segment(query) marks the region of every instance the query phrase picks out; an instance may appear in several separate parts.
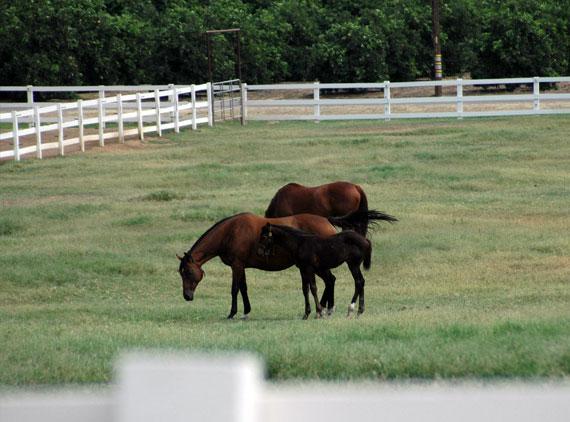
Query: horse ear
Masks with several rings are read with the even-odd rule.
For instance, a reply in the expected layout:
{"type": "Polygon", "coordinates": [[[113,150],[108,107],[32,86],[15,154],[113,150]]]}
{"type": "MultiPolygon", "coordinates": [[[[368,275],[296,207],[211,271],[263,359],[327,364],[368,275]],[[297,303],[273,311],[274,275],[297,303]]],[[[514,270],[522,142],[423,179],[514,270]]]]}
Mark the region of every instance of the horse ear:
{"type": "Polygon", "coordinates": [[[177,254],[176,255],[176,256],[181,262],[183,258],[181,257],[177,254]]]}

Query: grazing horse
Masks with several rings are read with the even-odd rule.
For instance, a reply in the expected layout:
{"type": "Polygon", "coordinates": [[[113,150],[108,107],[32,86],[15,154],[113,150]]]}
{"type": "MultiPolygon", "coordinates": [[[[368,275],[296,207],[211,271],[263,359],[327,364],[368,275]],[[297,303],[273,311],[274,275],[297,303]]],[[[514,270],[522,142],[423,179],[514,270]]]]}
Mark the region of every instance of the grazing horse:
{"type": "MultiPolygon", "coordinates": [[[[180,261],[179,270],[182,279],[183,289],[183,297],[188,301],[193,300],[195,289],[204,276],[204,272],[201,267],[208,261],[215,257],[219,256],[224,264],[231,267],[232,271],[231,304],[231,310],[228,319],[232,319],[237,312],[237,296],[240,291],[243,301],[245,318],[251,310],[247,289],[245,268],[253,268],[270,271],[279,271],[290,267],[295,264],[294,258],[290,251],[279,246],[271,249],[270,253],[264,253],[265,249],[260,247],[259,242],[260,234],[264,225],[268,223],[294,227],[324,237],[331,236],[337,233],[333,225],[342,224],[343,218],[331,219],[332,223],[325,217],[308,214],[303,214],[278,218],[266,218],[247,213],[242,213],[220,220],[204,233],[182,257],[178,256],[180,261]]],[[[334,303],[334,275],[327,269],[315,273],[324,280],[325,284],[322,301],[332,310],[334,303]]]]}
{"type": "Polygon", "coordinates": [[[308,187],[295,183],[290,183],[279,189],[271,201],[265,213],[265,217],[280,217],[303,213],[313,214],[328,217],[336,217],[359,213],[361,217],[358,223],[349,227],[366,237],[370,220],[383,220],[391,222],[398,221],[394,217],[375,210],[369,211],[367,198],[365,193],[360,186],[348,182],[338,181],[314,187],[308,187]]]}
{"type": "Polygon", "coordinates": [[[294,263],[300,270],[305,301],[305,315],[303,319],[307,319],[311,311],[308,294],[310,290],[314,299],[318,317],[321,313],[321,306],[317,299],[317,289],[315,279],[315,274],[335,268],[346,262],[354,279],[355,285],[355,291],[348,310],[349,317],[354,310],[356,299],[359,299],[358,315],[362,314],[364,310],[364,287],[365,281],[359,266],[364,262],[364,268],[368,270],[371,264],[371,257],[372,249],[371,242],[363,236],[353,231],[346,231],[325,238],[287,226],[278,225],[267,223],[261,231],[260,244],[266,248],[276,246],[281,246],[293,256],[294,263]]]}

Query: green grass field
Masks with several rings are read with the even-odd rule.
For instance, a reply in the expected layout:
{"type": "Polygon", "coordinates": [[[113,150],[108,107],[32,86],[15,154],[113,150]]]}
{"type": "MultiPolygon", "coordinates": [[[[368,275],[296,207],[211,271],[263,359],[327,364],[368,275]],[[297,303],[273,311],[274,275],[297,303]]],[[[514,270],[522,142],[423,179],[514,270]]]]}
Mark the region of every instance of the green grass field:
{"type": "Polygon", "coordinates": [[[124,349],[249,350],[264,358],[270,379],[560,378],[570,376],[570,166],[570,117],[559,117],[393,122],[252,123],[245,127],[230,123],[148,141],[142,146],[137,141],[59,158],[1,163],[0,173],[0,385],[18,385],[109,382],[114,360],[124,349]],[[295,268],[278,273],[247,270],[252,310],[250,321],[225,321],[230,305],[231,270],[216,259],[203,266],[207,273],[191,303],[183,301],[176,253],[182,253],[218,219],[246,210],[262,214],[276,190],[289,181],[312,185],[343,179],[363,185],[371,206],[399,217],[399,224],[384,225],[373,234],[373,266],[366,275],[366,313],[359,319],[344,318],[354,285],[346,268],[335,269],[337,311],[331,319],[302,321],[303,303],[299,273],[295,268]]]}

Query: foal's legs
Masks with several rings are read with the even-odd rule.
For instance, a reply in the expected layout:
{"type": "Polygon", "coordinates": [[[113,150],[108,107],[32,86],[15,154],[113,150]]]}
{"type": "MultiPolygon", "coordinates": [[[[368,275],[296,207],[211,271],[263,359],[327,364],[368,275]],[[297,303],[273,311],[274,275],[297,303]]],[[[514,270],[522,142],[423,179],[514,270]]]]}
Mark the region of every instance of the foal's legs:
{"type": "Polygon", "coordinates": [[[308,297],[308,292],[309,288],[314,299],[317,312],[317,318],[322,317],[322,307],[318,300],[316,283],[315,278],[315,274],[313,270],[309,268],[301,268],[301,274],[303,285],[303,292],[305,299],[305,314],[303,319],[307,319],[311,311],[310,305],[308,297]]]}
{"type": "Polygon", "coordinates": [[[304,320],[308,319],[309,315],[311,312],[311,308],[308,295],[309,291],[309,283],[306,282],[304,278],[302,278],[302,289],[305,301],[305,312],[303,318],[304,320]]]}
{"type": "Polygon", "coordinates": [[[321,278],[322,278],[325,284],[325,288],[322,295],[320,303],[323,308],[327,306],[327,314],[330,315],[334,312],[334,289],[336,278],[329,269],[316,274],[321,278]]]}
{"type": "Polygon", "coordinates": [[[362,314],[365,308],[364,301],[364,288],[365,280],[360,269],[360,263],[349,263],[348,265],[355,282],[355,291],[350,305],[349,305],[347,317],[351,317],[351,316],[354,311],[357,297],[359,300],[358,315],[362,314]]]}

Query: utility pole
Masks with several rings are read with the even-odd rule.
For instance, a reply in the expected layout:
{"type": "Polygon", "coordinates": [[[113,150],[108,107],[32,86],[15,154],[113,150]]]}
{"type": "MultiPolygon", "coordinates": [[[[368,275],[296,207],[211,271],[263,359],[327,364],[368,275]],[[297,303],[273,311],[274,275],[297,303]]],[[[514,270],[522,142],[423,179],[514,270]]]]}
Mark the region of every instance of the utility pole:
{"type": "MultiPolygon", "coordinates": [[[[442,60],[440,38],[440,0],[432,0],[432,37],[434,49],[434,76],[436,81],[442,80],[442,60]]],[[[442,86],[435,86],[435,96],[439,97],[442,96],[442,86]]]]}

